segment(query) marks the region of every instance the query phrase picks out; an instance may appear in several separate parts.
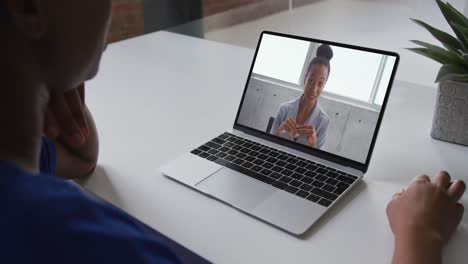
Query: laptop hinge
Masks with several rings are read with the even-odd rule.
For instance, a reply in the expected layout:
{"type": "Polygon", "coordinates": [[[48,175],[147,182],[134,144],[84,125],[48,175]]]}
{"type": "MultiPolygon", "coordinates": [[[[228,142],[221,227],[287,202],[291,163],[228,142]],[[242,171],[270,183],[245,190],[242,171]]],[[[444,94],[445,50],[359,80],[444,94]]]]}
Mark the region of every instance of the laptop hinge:
{"type": "Polygon", "coordinates": [[[307,154],[288,147],[277,144],[273,142],[256,137],[236,129],[232,129],[231,133],[238,136],[242,137],[267,146],[286,152],[299,157],[319,163],[332,168],[348,173],[357,177],[362,178],[364,174],[363,172],[354,168],[348,167],[341,164],[323,159],[310,154],[307,154]]]}

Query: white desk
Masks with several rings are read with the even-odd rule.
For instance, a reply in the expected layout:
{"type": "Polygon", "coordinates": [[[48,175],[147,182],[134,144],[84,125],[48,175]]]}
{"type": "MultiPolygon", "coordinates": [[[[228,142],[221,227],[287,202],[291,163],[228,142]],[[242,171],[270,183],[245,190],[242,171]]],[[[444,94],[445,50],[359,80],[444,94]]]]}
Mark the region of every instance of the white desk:
{"type": "MultiPolygon", "coordinates": [[[[467,148],[432,140],[429,136],[435,90],[430,87],[420,87],[403,83],[396,83],[377,145],[371,167],[363,185],[350,195],[349,199],[341,203],[301,240],[241,213],[221,203],[163,177],[157,170],[159,166],[232,127],[253,54],[251,50],[165,32],[157,33],[111,45],[104,56],[99,77],[88,84],[87,101],[94,115],[100,132],[101,152],[98,171],[83,184],[89,189],[163,233],[211,261],[221,263],[389,263],[393,249],[393,239],[386,220],[385,208],[392,195],[414,176],[422,172],[433,173],[439,169],[445,168],[468,180],[467,148]]],[[[468,218],[466,218],[445,252],[448,263],[468,263],[468,218]]]]}

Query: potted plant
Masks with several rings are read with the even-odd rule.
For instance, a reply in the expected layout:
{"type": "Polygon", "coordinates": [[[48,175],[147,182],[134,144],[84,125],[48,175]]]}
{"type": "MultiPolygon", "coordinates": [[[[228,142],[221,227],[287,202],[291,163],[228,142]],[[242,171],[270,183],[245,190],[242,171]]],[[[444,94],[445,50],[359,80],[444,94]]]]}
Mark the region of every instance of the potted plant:
{"type": "Polygon", "coordinates": [[[436,0],[437,4],[446,20],[455,34],[455,36],[435,28],[419,20],[411,19],[417,24],[428,30],[443,46],[442,47],[416,40],[411,41],[421,47],[411,48],[409,50],[427,57],[437,62],[442,64],[435,81],[438,85],[437,100],[431,135],[433,138],[460,144],[468,145],[468,18],[451,5],[440,0],[436,0]]]}

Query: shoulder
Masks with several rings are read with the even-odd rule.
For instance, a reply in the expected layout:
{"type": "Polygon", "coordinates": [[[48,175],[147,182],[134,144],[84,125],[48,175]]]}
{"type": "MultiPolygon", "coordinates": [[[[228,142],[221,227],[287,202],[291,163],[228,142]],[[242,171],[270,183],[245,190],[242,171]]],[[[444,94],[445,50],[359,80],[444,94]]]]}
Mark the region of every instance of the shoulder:
{"type": "MultiPolygon", "coordinates": [[[[34,175],[17,175],[7,184],[10,191],[5,192],[0,188],[0,195],[3,215],[0,219],[0,230],[5,237],[15,238],[13,242],[7,244],[12,257],[21,251],[27,251],[23,258],[46,260],[50,263],[94,263],[116,261],[124,261],[147,262],[151,259],[168,263],[175,259],[171,252],[160,239],[147,233],[143,226],[122,211],[109,204],[95,199],[72,183],[46,175],[34,175]],[[79,254],[73,253],[79,247],[79,254]]],[[[0,244],[5,243],[0,237],[0,244]]]]}
{"type": "MultiPolygon", "coordinates": [[[[14,218],[19,212],[24,216],[14,223],[10,223],[13,230],[17,228],[21,225],[26,229],[36,232],[41,232],[46,230],[53,231],[58,231],[66,226],[62,224],[72,220],[78,220],[81,215],[89,216],[94,214],[92,212],[96,207],[85,198],[82,192],[72,183],[62,180],[50,175],[43,174],[37,175],[17,174],[9,176],[10,180],[5,185],[5,189],[0,196],[6,195],[10,196],[8,200],[0,203],[5,210],[7,218],[14,218]]],[[[2,224],[0,228],[6,228],[2,224]]]]}
{"type": "Polygon", "coordinates": [[[73,193],[76,187],[72,187],[71,183],[59,179],[49,174],[43,174],[33,175],[12,166],[0,168],[0,197],[8,195],[10,199],[8,202],[0,198],[0,204],[9,209],[16,208],[20,208],[25,211],[29,212],[35,209],[34,207],[41,207],[41,204],[47,202],[53,202],[58,195],[63,196],[73,193]],[[16,202],[18,204],[12,204],[16,202]]]}
{"type": "Polygon", "coordinates": [[[285,112],[292,108],[296,105],[298,104],[298,98],[294,99],[283,103],[281,104],[280,105],[279,109],[281,110],[279,111],[283,111],[285,112]]]}

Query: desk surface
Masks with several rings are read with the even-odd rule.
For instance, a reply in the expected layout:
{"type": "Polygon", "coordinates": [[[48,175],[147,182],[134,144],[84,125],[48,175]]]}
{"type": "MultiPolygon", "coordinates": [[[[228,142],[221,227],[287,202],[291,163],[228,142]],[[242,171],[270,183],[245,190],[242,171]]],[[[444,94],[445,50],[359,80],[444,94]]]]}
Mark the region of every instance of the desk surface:
{"type": "MultiPolygon", "coordinates": [[[[83,182],[84,186],[166,235],[211,261],[221,263],[379,263],[390,260],[393,249],[393,239],[386,220],[385,208],[392,195],[414,176],[423,173],[431,174],[441,169],[447,169],[456,176],[468,180],[467,148],[431,139],[429,135],[436,89],[402,82],[395,84],[370,167],[363,184],[327,215],[302,239],[298,239],[168,179],[158,172],[158,167],[182,153],[231,128],[244,86],[253,54],[252,50],[166,32],[158,32],[149,35],[111,45],[104,56],[99,77],[88,84],[87,102],[94,115],[100,133],[101,151],[98,169],[94,175],[83,182]]],[[[468,220],[465,216],[461,226],[445,251],[445,258],[451,263],[468,263],[468,220]]],[[[466,195],[463,203],[468,204],[466,195]]]]}

